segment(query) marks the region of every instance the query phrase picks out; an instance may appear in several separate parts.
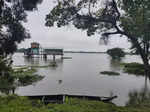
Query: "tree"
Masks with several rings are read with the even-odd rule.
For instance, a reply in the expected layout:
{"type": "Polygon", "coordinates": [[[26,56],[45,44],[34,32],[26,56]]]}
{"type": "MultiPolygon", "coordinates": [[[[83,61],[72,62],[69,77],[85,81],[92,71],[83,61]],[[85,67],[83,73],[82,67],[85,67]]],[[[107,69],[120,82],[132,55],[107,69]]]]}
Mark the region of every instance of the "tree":
{"type": "Polygon", "coordinates": [[[37,81],[39,80],[39,76],[35,75],[27,74],[22,71],[21,74],[19,71],[19,75],[14,75],[14,73],[11,64],[12,66],[13,61],[12,60],[9,56],[14,53],[17,49],[17,44],[21,43],[24,39],[30,38],[30,35],[26,29],[24,28],[23,23],[27,21],[26,16],[27,18],[27,13],[26,15],[25,10],[31,11],[34,9],[36,9],[37,4],[42,2],[42,0],[0,0],[0,91],[3,92],[9,93],[9,92],[12,88],[13,90],[18,86],[21,84],[27,85],[37,81]],[[16,84],[17,81],[17,86],[16,84]]]}
{"type": "Polygon", "coordinates": [[[18,44],[24,40],[31,37],[30,36],[29,32],[24,28],[25,27],[21,24],[27,21],[26,17],[27,17],[25,10],[30,11],[37,8],[37,4],[41,3],[44,0],[29,0],[31,1],[23,0],[0,0],[0,55],[6,56],[13,53],[13,52],[17,50],[17,44],[18,44]]]}
{"type": "Polygon", "coordinates": [[[141,57],[144,64],[145,72],[145,73],[150,75],[149,63],[149,59],[150,35],[150,4],[149,0],[56,0],[58,1],[55,6],[46,17],[46,26],[50,27],[56,25],[59,27],[64,26],[70,24],[74,25],[77,29],[85,30],[87,31],[87,35],[90,36],[96,33],[102,34],[102,38],[107,38],[112,35],[119,34],[120,36],[127,37],[129,41],[132,45],[132,49],[134,49],[139,52],[139,54],[141,57]]]}
{"type": "Polygon", "coordinates": [[[0,55],[6,56],[14,52],[17,48],[17,43],[19,43],[25,39],[28,38],[30,38],[30,36],[29,34],[23,26],[22,23],[26,21],[26,16],[27,16],[19,0],[11,0],[13,1],[7,0],[1,0],[0,15],[0,47],[0,55]],[[9,5],[7,4],[10,3],[9,5]]]}
{"type": "Polygon", "coordinates": [[[120,58],[125,56],[125,52],[120,48],[113,48],[108,50],[107,49],[107,54],[111,56],[113,60],[114,59],[120,59],[120,58]]]}
{"type": "Polygon", "coordinates": [[[8,94],[12,93],[14,94],[17,87],[30,85],[39,81],[40,80],[41,80],[45,77],[35,74],[36,73],[36,69],[32,67],[26,67],[12,68],[10,62],[11,64],[11,59],[0,57],[0,72],[1,70],[0,75],[0,92],[3,93],[8,94]]]}

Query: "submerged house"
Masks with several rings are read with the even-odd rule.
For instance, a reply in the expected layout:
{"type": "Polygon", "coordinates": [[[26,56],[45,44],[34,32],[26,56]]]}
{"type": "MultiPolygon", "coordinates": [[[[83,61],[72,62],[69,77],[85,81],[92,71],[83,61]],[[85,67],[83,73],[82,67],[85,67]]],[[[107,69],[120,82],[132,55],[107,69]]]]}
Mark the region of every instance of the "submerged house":
{"type": "Polygon", "coordinates": [[[48,49],[44,49],[44,53],[48,55],[63,55],[63,49],[53,48],[46,48],[48,49]]]}
{"type": "Polygon", "coordinates": [[[58,55],[64,56],[63,55],[63,49],[59,48],[42,48],[39,43],[35,42],[32,42],[31,45],[31,47],[25,50],[24,55],[27,55],[25,56],[31,57],[35,55],[40,55],[44,57],[45,58],[47,58],[47,55],[53,55],[53,59],[55,60],[55,56],[58,55]]]}
{"type": "Polygon", "coordinates": [[[34,43],[31,43],[31,53],[35,55],[39,55],[40,53],[40,44],[36,42],[32,42],[34,43]]]}
{"type": "Polygon", "coordinates": [[[25,50],[24,54],[28,56],[35,55],[40,55],[40,44],[36,42],[32,42],[31,45],[31,47],[25,50]]]}

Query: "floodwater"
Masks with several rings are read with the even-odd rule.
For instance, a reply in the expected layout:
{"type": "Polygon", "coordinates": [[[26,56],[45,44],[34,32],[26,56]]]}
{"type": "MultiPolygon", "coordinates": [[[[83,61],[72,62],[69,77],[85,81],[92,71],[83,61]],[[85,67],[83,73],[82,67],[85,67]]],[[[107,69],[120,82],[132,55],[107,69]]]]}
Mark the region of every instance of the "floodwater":
{"type": "MultiPolygon", "coordinates": [[[[113,100],[114,103],[122,106],[126,104],[129,99],[130,99],[129,94],[136,91],[139,92],[143,90],[146,86],[146,90],[149,90],[150,85],[149,82],[145,83],[145,77],[141,76],[137,76],[125,73],[124,74],[119,64],[119,62],[113,61],[110,58],[107,54],[103,54],[99,53],[100,54],[80,53],[65,53],[64,56],[67,57],[72,57],[72,59],[67,59],[61,60],[59,56],[56,59],[58,66],[56,67],[41,68],[37,68],[38,70],[37,74],[44,76],[46,76],[42,80],[32,85],[24,87],[19,87],[16,91],[17,94],[22,95],[42,95],[63,94],[81,95],[102,96],[106,96],[117,95],[118,97],[119,98],[113,100]],[[100,74],[101,71],[109,71],[109,70],[118,72],[122,75],[118,76],[109,76],[100,74]]],[[[47,65],[52,61],[52,57],[48,57],[47,61],[40,58],[28,59],[24,58],[22,53],[17,53],[13,56],[14,64],[15,65],[47,65]]],[[[124,62],[141,62],[140,57],[133,55],[132,56],[128,55],[121,61],[124,62]]]]}

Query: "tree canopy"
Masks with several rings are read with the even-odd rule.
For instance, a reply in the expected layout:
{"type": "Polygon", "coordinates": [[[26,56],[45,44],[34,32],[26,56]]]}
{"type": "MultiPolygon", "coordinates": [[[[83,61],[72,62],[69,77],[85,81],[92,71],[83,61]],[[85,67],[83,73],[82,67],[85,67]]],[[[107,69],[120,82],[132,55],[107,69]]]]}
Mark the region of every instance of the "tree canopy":
{"type": "Polygon", "coordinates": [[[24,39],[30,38],[30,35],[23,25],[23,23],[27,22],[27,15],[25,11],[32,11],[37,8],[37,4],[42,2],[42,0],[0,0],[0,86],[0,91],[3,92],[9,93],[10,90],[13,90],[13,92],[15,88],[19,86],[22,86],[21,84],[23,84],[23,86],[27,85],[31,84],[39,80],[40,76],[29,73],[29,69],[27,72],[23,72],[23,69],[21,72],[17,72],[17,73],[13,71],[12,66],[11,66],[13,62],[9,55],[15,53],[13,52],[17,50],[17,44],[21,43],[24,39]]]}
{"type": "Polygon", "coordinates": [[[59,27],[64,26],[70,24],[74,25],[77,29],[85,30],[87,31],[87,35],[90,36],[96,33],[101,34],[102,38],[106,38],[110,36],[111,35],[118,34],[122,36],[123,35],[128,38],[129,42],[131,42],[132,46],[131,48],[138,51],[142,59],[145,66],[145,70],[147,69],[148,71],[149,62],[148,64],[149,56],[149,52],[150,40],[149,35],[150,37],[150,29],[149,31],[150,24],[150,4],[149,0],[56,0],[58,1],[55,5],[55,6],[46,17],[46,26],[51,27],[55,25],[59,27]]]}
{"type": "Polygon", "coordinates": [[[37,4],[41,3],[44,0],[29,0],[31,1],[23,0],[0,0],[0,55],[4,55],[7,56],[9,54],[13,53],[17,48],[17,44],[21,42],[25,39],[30,38],[30,34],[29,33],[25,28],[23,25],[23,23],[27,21],[27,15],[25,11],[32,11],[37,8],[37,4]]]}
{"type": "Polygon", "coordinates": [[[111,56],[113,60],[114,59],[120,59],[120,58],[125,56],[125,52],[120,48],[111,48],[113,49],[108,49],[107,52],[107,54],[111,56]]]}

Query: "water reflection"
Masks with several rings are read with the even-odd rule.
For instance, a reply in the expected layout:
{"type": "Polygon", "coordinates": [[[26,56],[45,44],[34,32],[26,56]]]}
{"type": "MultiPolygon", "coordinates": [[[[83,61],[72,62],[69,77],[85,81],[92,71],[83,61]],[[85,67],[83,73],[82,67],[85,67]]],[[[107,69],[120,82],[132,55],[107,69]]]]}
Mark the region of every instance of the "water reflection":
{"type": "Polygon", "coordinates": [[[50,68],[56,70],[56,69],[59,65],[59,68],[62,68],[63,64],[63,59],[62,59],[58,57],[55,61],[54,63],[52,59],[50,58],[52,57],[50,57],[46,59],[41,57],[34,57],[32,58],[24,57],[24,61],[25,65],[27,65],[31,66],[29,65],[34,66],[40,66],[38,67],[46,66],[44,67],[48,66],[52,67],[50,68]],[[55,62],[56,66],[50,66],[54,64],[55,62]]]}
{"type": "Polygon", "coordinates": [[[25,64],[38,65],[39,65],[40,59],[41,58],[30,58],[24,57],[24,60],[25,64]]]}
{"type": "Polygon", "coordinates": [[[144,105],[147,103],[150,103],[150,89],[148,87],[148,81],[149,81],[147,77],[145,77],[145,83],[142,89],[140,90],[133,90],[129,92],[128,97],[129,95],[129,100],[126,104],[127,106],[131,106],[144,105]]]}
{"type": "Polygon", "coordinates": [[[63,80],[58,80],[58,84],[62,84],[63,80]]]}
{"type": "Polygon", "coordinates": [[[110,62],[110,66],[113,71],[120,71],[121,70],[120,65],[120,64],[122,60],[120,59],[111,59],[110,62]]]}
{"type": "MultiPolygon", "coordinates": [[[[107,54],[90,54],[70,53],[64,53],[65,57],[72,57],[72,59],[67,59],[61,60],[59,56],[56,57],[56,62],[58,66],[56,67],[38,67],[38,74],[44,76],[45,76],[45,78],[34,85],[35,86],[31,85],[26,87],[21,87],[15,92],[20,95],[40,95],[47,94],[51,95],[56,94],[74,94],[81,95],[102,96],[109,96],[116,95],[119,97],[115,99],[114,98],[113,102],[118,105],[125,105],[125,102],[129,101],[128,100],[128,94],[131,90],[136,89],[140,90],[139,89],[143,87],[144,78],[143,76],[137,77],[134,75],[129,75],[120,71],[118,71],[120,66],[119,65],[120,61],[116,61],[112,60],[109,59],[107,54]],[[106,75],[100,77],[98,72],[106,70],[112,71],[112,69],[117,71],[114,72],[119,72],[120,74],[119,76],[115,77],[106,76],[106,75]]],[[[46,61],[41,58],[35,58],[27,59],[23,58],[23,54],[15,54],[13,58],[14,62],[14,65],[25,65],[30,66],[30,65],[34,66],[38,65],[39,66],[44,66],[48,65],[52,62],[52,58],[53,57],[49,56],[46,61]]],[[[131,62],[136,60],[140,59],[134,56],[131,56],[124,59],[123,62],[131,62]]]]}

